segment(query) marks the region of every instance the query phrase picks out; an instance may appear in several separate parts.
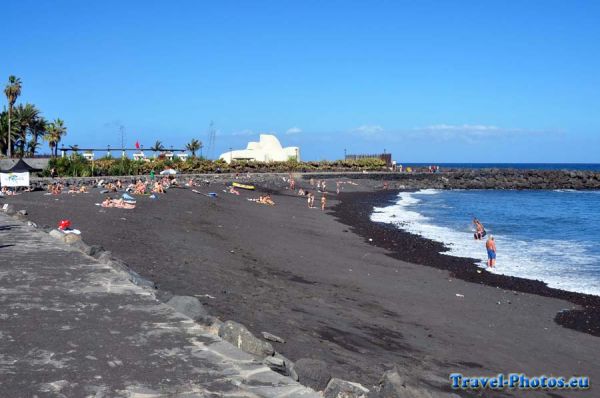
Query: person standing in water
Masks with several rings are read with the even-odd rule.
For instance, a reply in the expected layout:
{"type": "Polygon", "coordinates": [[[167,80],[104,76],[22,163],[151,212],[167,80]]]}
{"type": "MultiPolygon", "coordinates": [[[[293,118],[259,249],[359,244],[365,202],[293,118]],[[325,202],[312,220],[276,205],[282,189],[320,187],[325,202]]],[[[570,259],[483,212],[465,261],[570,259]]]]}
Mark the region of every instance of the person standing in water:
{"type": "Polygon", "coordinates": [[[493,268],[495,267],[496,255],[496,246],[494,238],[491,234],[486,242],[486,246],[488,257],[488,267],[493,268]]]}
{"type": "Polygon", "coordinates": [[[474,218],[473,221],[474,226],[475,224],[476,230],[476,231],[474,235],[474,239],[477,240],[481,240],[484,236],[485,238],[486,232],[484,227],[481,223],[477,218],[474,218]]]}

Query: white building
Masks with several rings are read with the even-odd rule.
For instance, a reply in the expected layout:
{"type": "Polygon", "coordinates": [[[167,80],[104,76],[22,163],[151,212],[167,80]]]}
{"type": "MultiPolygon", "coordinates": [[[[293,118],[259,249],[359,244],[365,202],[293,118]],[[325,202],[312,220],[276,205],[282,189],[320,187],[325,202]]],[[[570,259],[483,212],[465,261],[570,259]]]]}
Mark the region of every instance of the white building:
{"type": "Polygon", "coordinates": [[[260,134],[259,142],[248,142],[246,149],[239,150],[235,150],[221,154],[219,158],[229,163],[234,160],[244,160],[266,162],[286,161],[292,159],[299,161],[300,159],[300,152],[299,147],[289,147],[283,148],[275,135],[260,134]]]}

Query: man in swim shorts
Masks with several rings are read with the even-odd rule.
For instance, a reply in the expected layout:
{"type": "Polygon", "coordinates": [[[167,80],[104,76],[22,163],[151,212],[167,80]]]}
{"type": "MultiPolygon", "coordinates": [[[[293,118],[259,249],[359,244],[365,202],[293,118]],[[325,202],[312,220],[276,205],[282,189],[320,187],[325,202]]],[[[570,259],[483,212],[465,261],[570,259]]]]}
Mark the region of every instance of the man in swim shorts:
{"type": "Polygon", "coordinates": [[[495,267],[496,255],[496,248],[495,241],[493,235],[490,235],[487,241],[486,242],[486,246],[488,257],[488,267],[493,268],[495,267]]]}

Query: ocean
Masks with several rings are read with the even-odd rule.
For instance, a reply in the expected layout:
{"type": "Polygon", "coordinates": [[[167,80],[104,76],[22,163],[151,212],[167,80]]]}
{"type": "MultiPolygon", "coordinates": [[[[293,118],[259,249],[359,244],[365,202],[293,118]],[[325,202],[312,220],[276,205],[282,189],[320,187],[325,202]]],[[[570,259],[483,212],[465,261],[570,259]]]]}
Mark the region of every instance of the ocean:
{"type": "Polygon", "coordinates": [[[377,222],[392,223],[404,230],[445,244],[450,250],[446,254],[477,259],[481,267],[486,267],[487,256],[484,241],[475,241],[473,237],[474,227],[471,220],[476,217],[482,222],[488,233],[494,235],[497,247],[497,268],[491,272],[544,281],[551,287],[577,292],[600,295],[600,191],[546,190],[434,190],[429,189],[416,192],[403,192],[388,206],[374,208],[371,219],[377,222]]]}
{"type": "Polygon", "coordinates": [[[399,162],[405,167],[426,167],[430,165],[436,165],[443,169],[454,168],[466,168],[470,169],[493,168],[508,169],[551,170],[565,170],[600,171],[600,164],[596,163],[407,163],[399,162]]]}

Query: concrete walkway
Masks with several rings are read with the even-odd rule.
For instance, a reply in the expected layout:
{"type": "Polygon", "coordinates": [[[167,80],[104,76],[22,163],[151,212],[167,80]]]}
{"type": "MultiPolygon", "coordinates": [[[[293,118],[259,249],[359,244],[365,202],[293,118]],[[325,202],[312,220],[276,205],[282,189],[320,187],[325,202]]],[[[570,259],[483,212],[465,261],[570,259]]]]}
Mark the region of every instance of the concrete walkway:
{"type": "Polygon", "coordinates": [[[153,293],[129,282],[126,276],[40,231],[0,214],[0,397],[220,397],[319,397],[317,393],[273,371],[231,345],[210,334],[191,320],[156,300],[153,293]]]}

